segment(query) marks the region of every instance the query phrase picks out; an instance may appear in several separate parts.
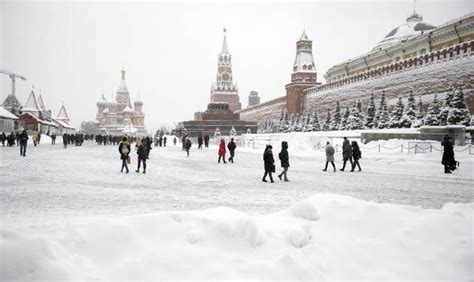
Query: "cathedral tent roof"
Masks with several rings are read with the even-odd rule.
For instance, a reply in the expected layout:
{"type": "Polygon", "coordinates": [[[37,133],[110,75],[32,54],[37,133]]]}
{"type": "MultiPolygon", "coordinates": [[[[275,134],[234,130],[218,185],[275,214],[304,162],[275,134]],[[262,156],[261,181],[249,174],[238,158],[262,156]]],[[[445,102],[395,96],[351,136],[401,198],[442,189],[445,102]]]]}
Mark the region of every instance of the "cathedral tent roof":
{"type": "Polygon", "coordinates": [[[123,112],[127,112],[128,113],[133,112],[133,111],[128,105],[124,108],[123,112]]]}
{"type": "Polygon", "coordinates": [[[69,118],[65,108],[64,103],[61,107],[61,108],[58,115],[57,120],[64,121],[69,121],[69,118]]]}
{"type": "Polygon", "coordinates": [[[27,101],[22,109],[22,112],[41,112],[37,103],[37,99],[35,94],[33,90],[32,90],[27,100],[27,101]]]}
{"type": "Polygon", "coordinates": [[[299,40],[302,41],[308,41],[310,40],[305,31],[304,29],[303,32],[299,40]]]}
{"type": "Polygon", "coordinates": [[[37,96],[36,96],[38,108],[41,110],[46,110],[43,99],[40,91],[40,94],[37,96]]]}
{"type": "Polygon", "coordinates": [[[117,92],[128,92],[128,89],[126,85],[125,78],[125,73],[126,73],[125,69],[122,69],[121,74],[122,72],[122,78],[118,89],[117,92]]]}

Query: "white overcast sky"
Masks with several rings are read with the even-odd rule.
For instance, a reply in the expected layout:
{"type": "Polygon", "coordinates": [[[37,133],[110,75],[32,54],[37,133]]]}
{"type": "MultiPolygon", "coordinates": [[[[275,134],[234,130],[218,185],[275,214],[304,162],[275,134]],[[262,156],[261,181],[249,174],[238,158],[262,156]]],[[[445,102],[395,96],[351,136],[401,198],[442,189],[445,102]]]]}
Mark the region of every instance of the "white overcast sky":
{"type": "MultiPolygon", "coordinates": [[[[238,82],[241,102],[246,108],[250,90],[257,90],[263,102],[286,94],[284,85],[289,82],[297,41],[304,28],[313,42],[313,53],[318,71],[318,80],[333,65],[368,51],[392,29],[401,24],[413,10],[413,1],[365,1],[252,3],[248,2],[200,3],[110,2],[40,2],[0,0],[0,67],[26,76],[28,80],[17,82],[17,96],[21,103],[25,102],[32,86],[42,91],[45,104],[56,116],[63,101],[66,106],[73,125],[79,126],[80,122],[95,119],[97,101],[103,90],[108,100],[118,87],[122,65],[127,70],[127,84],[133,100],[139,92],[144,102],[145,124],[149,130],[165,124],[192,119],[195,111],[205,110],[210,98],[210,86],[216,75],[218,53],[222,45],[223,27],[227,27],[228,46],[233,58],[234,80],[238,82]]],[[[416,8],[426,22],[437,25],[472,12],[474,0],[455,0],[437,1],[417,0],[416,8]]],[[[2,101],[10,92],[10,79],[3,75],[0,79],[0,97],[2,101]]]]}

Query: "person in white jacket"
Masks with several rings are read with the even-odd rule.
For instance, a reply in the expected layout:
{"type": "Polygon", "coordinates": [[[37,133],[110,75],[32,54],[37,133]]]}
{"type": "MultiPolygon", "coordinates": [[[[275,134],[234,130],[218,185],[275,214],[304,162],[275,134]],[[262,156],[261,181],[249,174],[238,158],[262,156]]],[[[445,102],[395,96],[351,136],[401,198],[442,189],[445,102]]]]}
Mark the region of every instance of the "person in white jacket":
{"type": "Polygon", "coordinates": [[[334,162],[334,157],[335,151],[333,147],[332,146],[328,140],[325,151],[326,153],[326,164],[324,169],[323,170],[323,171],[327,171],[328,164],[331,163],[333,167],[334,171],[335,172],[336,172],[336,168],[334,162]]]}

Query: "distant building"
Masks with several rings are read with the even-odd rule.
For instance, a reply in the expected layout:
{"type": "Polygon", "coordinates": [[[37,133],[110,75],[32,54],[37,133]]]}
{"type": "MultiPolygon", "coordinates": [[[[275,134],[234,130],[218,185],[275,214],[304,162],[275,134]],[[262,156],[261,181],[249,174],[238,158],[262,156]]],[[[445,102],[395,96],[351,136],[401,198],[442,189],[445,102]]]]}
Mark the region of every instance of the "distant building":
{"type": "Polygon", "coordinates": [[[260,98],[257,91],[251,91],[249,96],[248,103],[248,107],[253,106],[260,104],[260,98]]]}
{"type": "Polygon", "coordinates": [[[18,117],[17,117],[3,107],[0,107],[0,133],[5,132],[8,136],[8,133],[14,131],[15,129],[15,123],[18,119],[18,117]]]}
{"type": "Polygon", "coordinates": [[[143,103],[138,97],[132,105],[128,89],[125,80],[125,75],[126,71],[123,68],[121,72],[122,74],[120,84],[114,100],[108,101],[103,94],[97,103],[97,112],[96,117],[97,133],[104,134],[120,135],[124,134],[133,135],[142,135],[146,134],[144,122],[145,115],[142,110],[143,103]]]}

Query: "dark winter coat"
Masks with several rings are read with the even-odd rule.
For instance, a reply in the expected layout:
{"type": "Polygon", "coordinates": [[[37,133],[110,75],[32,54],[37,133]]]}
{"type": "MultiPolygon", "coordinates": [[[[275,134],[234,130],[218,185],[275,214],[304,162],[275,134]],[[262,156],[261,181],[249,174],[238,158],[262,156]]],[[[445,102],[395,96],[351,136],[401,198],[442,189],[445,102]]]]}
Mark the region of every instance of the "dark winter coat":
{"type": "Polygon", "coordinates": [[[283,141],[282,144],[282,148],[280,153],[279,154],[279,158],[281,162],[281,167],[285,168],[290,167],[289,160],[288,147],[288,143],[285,141],[283,141]]]}
{"type": "Polygon", "coordinates": [[[29,138],[26,132],[27,131],[23,131],[19,136],[20,143],[22,144],[26,144],[29,138]]]}
{"type": "Polygon", "coordinates": [[[446,138],[441,142],[441,144],[444,148],[444,150],[441,163],[444,165],[451,166],[455,166],[456,163],[454,155],[454,148],[451,142],[446,138]]]}
{"type": "Polygon", "coordinates": [[[198,143],[198,145],[202,145],[203,143],[203,138],[200,134],[197,139],[198,143]]]}
{"type": "Polygon", "coordinates": [[[275,172],[275,168],[273,155],[272,151],[268,149],[268,146],[264,153],[263,157],[264,163],[264,167],[266,172],[275,172]]]}
{"type": "Polygon", "coordinates": [[[149,154],[149,149],[148,142],[144,140],[142,140],[142,142],[139,147],[137,151],[138,157],[141,159],[147,159],[149,154]]]}
{"type": "Polygon", "coordinates": [[[325,151],[326,155],[326,161],[329,162],[334,162],[334,155],[335,151],[333,147],[331,146],[333,145],[327,144],[325,151]]]}
{"type": "Polygon", "coordinates": [[[343,153],[343,159],[345,159],[346,160],[351,158],[353,153],[351,145],[348,139],[345,139],[343,142],[342,148],[343,150],[342,155],[343,153]]]}
{"type": "Polygon", "coordinates": [[[361,152],[359,147],[357,143],[358,142],[353,141],[352,144],[352,155],[354,159],[355,160],[359,160],[361,157],[361,152]]]}
{"type": "Polygon", "coordinates": [[[120,158],[123,160],[127,160],[130,153],[131,147],[129,142],[127,141],[121,141],[118,147],[119,152],[121,156],[120,158]]]}
{"type": "Polygon", "coordinates": [[[235,151],[236,147],[236,145],[234,141],[230,141],[227,146],[227,147],[229,150],[229,152],[233,153],[235,151]]]}
{"type": "Polygon", "coordinates": [[[185,149],[188,150],[191,148],[192,144],[191,140],[190,139],[186,139],[185,144],[185,149]]]}
{"type": "Polygon", "coordinates": [[[221,156],[225,156],[226,152],[226,149],[225,142],[222,138],[220,141],[218,155],[221,156]]]}

